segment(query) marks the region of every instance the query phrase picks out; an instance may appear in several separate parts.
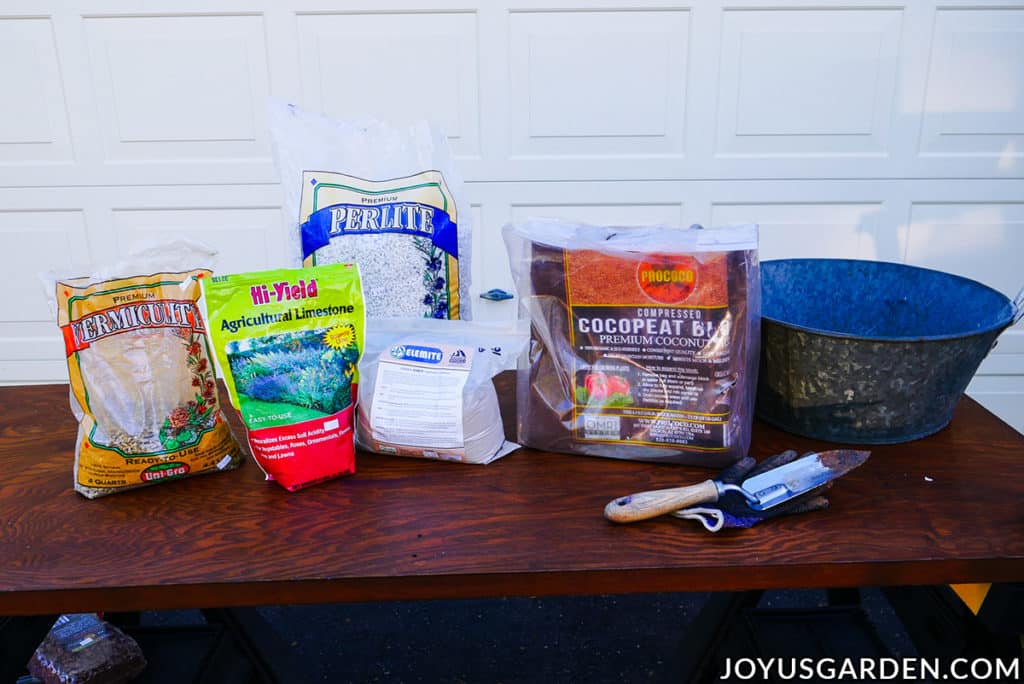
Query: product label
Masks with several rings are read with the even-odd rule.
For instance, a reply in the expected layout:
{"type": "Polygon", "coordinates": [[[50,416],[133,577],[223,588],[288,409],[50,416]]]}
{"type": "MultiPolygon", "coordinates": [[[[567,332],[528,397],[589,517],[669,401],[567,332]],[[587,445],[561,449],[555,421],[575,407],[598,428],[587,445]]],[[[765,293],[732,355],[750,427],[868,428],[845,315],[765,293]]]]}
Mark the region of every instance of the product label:
{"type": "Polygon", "coordinates": [[[354,472],[355,462],[352,425],[352,407],[350,406],[328,417],[260,429],[250,429],[248,435],[251,450],[265,472],[276,480],[287,483],[287,488],[295,490],[354,472]]]}
{"type": "Polygon", "coordinates": [[[459,319],[458,222],[456,205],[440,171],[427,171],[411,176],[383,181],[371,181],[343,174],[320,171],[305,171],[303,177],[300,216],[303,262],[306,266],[354,259],[355,250],[334,247],[346,241],[368,239],[365,249],[372,249],[378,243],[385,245],[380,236],[401,235],[400,246],[393,243],[378,247],[380,259],[397,261],[406,259],[423,265],[414,273],[406,273],[400,269],[382,270],[380,274],[369,264],[360,264],[370,286],[410,299],[414,309],[398,309],[402,313],[417,312],[426,317],[459,319]]]}
{"type": "Polygon", "coordinates": [[[76,653],[97,644],[105,639],[112,638],[115,634],[107,623],[103,622],[94,614],[73,614],[60,616],[51,631],[51,636],[63,649],[72,653],[76,653]]]}
{"type": "Polygon", "coordinates": [[[712,253],[703,260],[687,255],[649,255],[640,261],[596,252],[565,252],[566,286],[572,321],[570,336],[575,352],[573,433],[576,440],[715,450],[728,447],[730,367],[731,318],[727,302],[725,259],[712,253]]]}
{"type": "Polygon", "coordinates": [[[381,452],[460,461],[465,459],[465,437],[463,421],[463,393],[469,374],[475,349],[469,347],[423,344],[402,344],[394,346],[379,358],[369,425],[375,440],[374,449],[381,452]]]}

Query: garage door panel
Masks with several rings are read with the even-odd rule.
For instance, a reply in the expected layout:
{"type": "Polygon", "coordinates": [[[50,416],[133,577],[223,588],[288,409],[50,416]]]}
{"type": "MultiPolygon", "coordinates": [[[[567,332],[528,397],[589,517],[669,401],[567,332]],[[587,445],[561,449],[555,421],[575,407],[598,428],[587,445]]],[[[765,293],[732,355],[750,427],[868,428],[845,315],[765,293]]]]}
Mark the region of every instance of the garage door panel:
{"type": "Polygon", "coordinates": [[[362,13],[345,12],[337,14],[298,14],[297,19],[303,98],[308,107],[339,117],[374,116],[398,122],[427,118],[440,124],[449,138],[454,152],[462,156],[480,156],[477,16],[474,12],[406,13],[402,12],[362,13]]]}
{"type": "Polygon", "coordinates": [[[780,9],[772,10],[729,10],[723,13],[721,69],[719,80],[716,156],[887,156],[887,144],[898,68],[901,13],[897,10],[861,9],[836,10],[816,9],[780,9]]]}
{"type": "Polygon", "coordinates": [[[513,12],[509,20],[510,77],[509,86],[510,147],[513,157],[643,157],[649,155],[683,155],[689,26],[688,11],[629,11],[513,12]]]}
{"type": "Polygon", "coordinates": [[[239,207],[208,209],[165,209],[161,208],[139,209],[115,209],[112,214],[119,254],[126,255],[134,246],[181,238],[194,240],[208,245],[217,250],[216,271],[228,273],[287,266],[281,255],[271,256],[267,238],[275,232],[283,230],[282,214],[279,207],[239,207]]]}
{"type": "Polygon", "coordinates": [[[28,162],[47,163],[72,161],[72,154],[64,93],[64,85],[57,58],[57,48],[51,18],[0,18],[0,92],[4,92],[3,105],[0,109],[0,164],[22,165],[28,162]]]}
{"type": "Polygon", "coordinates": [[[744,223],[757,223],[759,227],[759,253],[762,260],[782,258],[878,258],[879,216],[882,204],[821,204],[722,204],[713,206],[712,225],[744,223]]]}
{"type": "Polygon", "coordinates": [[[269,92],[262,16],[158,16],[92,17],[84,18],[91,82],[104,140],[104,161],[144,165],[261,157],[270,160],[266,128],[265,100],[269,92]]]}
{"type": "Polygon", "coordinates": [[[944,8],[937,11],[926,99],[922,116],[921,155],[927,157],[971,157],[990,158],[1000,171],[1020,173],[1024,166],[1024,19],[1024,8],[984,9],[944,8]]]}
{"type": "Polygon", "coordinates": [[[51,315],[42,284],[38,277],[39,272],[52,270],[67,273],[87,266],[89,261],[89,249],[84,212],[40,209],[25,211],[0,210],[0,252],[3,256],[5,275],[5,294],[0,305],[0,320],[4,323],[26,323],[50,321],[51,315]]]}
{"type": "Polygon", "coordinates": [[[1024,253],[1024,203],[932,203],[922,202],[913,204],[908,226],[901,232],[907,263],[950,272],[977,280],[997,289],[1012,298],[1024,284],[1020,258],[1024,253]]]}

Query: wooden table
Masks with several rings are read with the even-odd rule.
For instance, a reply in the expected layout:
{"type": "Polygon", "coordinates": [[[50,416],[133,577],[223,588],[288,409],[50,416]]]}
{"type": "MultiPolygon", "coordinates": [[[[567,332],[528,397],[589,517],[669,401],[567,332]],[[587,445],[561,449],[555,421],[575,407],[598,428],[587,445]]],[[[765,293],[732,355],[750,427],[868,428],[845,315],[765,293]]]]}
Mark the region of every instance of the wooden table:
{"type": "MultiPolygon", "coordinates": [[[[779,519],[748,530],[709,534],[693,522],[664,518],[623,527],[604,521],[601,510],[608,500],[633,491],[679,485],[708,477],[707,470],[547,453],[524,449],[485,467],[368,455],[358,457],[357,475],[292,494],[267,481],[251,460],[239,469],[86,501],[71,488],[75,427],[64,386],[0,388],[0,615],[400,599],[918,584],[1024,580],[1024,438],[970,399],[962,400],[951,426],[930,438],[903,445],[875,447],[869,462],[836,484],[828,511],[779,519]]],[[[807,450],[825,446],[756,423],[752,453],[759,457],[788,448],[807,450]]]]}

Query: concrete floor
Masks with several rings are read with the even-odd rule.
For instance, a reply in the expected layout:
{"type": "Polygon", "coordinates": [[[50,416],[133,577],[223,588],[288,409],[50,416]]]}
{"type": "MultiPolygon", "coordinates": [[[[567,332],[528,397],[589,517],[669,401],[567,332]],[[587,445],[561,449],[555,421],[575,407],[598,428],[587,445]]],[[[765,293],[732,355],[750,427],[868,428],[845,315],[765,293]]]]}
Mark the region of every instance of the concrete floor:
{"type": "MultiPolygon", "coordinates": [[[[308,674],[295,681],[356,682],[546,683],[551,682],[623,683],[640,682],[680,682],[681,650],[690,624],[708,597],[704,593],[370,603],[260,608],[259,613],[267,620],[291,654],[305,664],[308,674]]],[[[862,607],[892,656],[914,656],[914,648],[880,591],[862,590],[862,607]]],[[[789,591],[765,593],[759,607],[779,609],[810,608],[827,605],[824,591],[789,591]]],[[[142,614],[144,623],[163,625],[201,621],[199,611],[142,614]]]]}

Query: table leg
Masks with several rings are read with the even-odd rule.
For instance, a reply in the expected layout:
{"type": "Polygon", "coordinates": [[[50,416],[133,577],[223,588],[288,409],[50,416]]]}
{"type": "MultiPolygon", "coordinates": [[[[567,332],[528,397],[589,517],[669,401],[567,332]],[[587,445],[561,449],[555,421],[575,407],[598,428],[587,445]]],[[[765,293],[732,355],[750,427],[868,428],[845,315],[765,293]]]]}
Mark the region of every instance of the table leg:
{"type": "Polygon", "coordinates": [[[258,612],[256,608],[233,608],[229,609],[204,609],[202,612],[207,621],[224,625],[236,646],[244,655],[255,671],[255,681],[268,684],[283,682],[314,681],[313,677],[304,663],[295,657],[273,628],[258,612]]]}
{"type": "Polygon", "coordinates": [[[764,591],[758,591],[712,593],[687,630],[682,647],[682,664],[679,681],[695,682],[717,681],[719,677],[720,659],[720,648],[735,620],[743,610],[756,607],[764,591]]]}
{"type": "Polygon", "coordinates": [[[994,633],[960,601],[948,586],[915,586],[883,588],[883,592],[902,623],[921,657],[950,659],[958,657],[971,658],[1012,658],[1020,656],[1020,642],[1015,635],[994,633]]]}
{"type": "Polygon", "coordinates": [[[860,605],[861,598],[859,588],[831,588],[827,590],[827,600],[829,606],[855,606],[860,605]]]}

